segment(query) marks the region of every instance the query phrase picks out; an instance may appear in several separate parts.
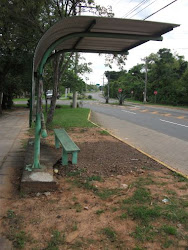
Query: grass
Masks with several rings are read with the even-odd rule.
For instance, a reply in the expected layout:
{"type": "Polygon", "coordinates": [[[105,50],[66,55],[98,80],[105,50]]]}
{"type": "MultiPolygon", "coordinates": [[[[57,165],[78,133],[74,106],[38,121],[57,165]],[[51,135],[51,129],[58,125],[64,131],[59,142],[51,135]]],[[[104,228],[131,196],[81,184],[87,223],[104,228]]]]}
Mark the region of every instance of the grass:
{"type": "Polygon", "coordinates": [[[177,235],[177,229],[173,226],[167,225],[163,225],[161,228],[162,231],[169,235],[177,235]]]}
{"type": "Polygon", "coordinates": [[[13,243],[14,247],[19,249],[23,249],[25,246],[26,242],[30,240],[29,236],[24,232],[26,231],[21,231],[19,232],[15,235],[15,237],[13,243]]]}
{"type": "Polygon", "coordinates": [[[109,132],[105,130],[102,130],[98,132],[102,135],[109,135],[109,132]]]}
{"type": "Polygon", "coordinates": [[[92,175],[94,176],[88,177],[88,181],[95,181],[102,182],[103,181],[101,176],[96,176],[92,175]]]}
{"type": "Polygon", "coordinates": [[[68,175],[66,176],[71,177],[76,176],[80,176],[82,172],[83,174],[84,170],[80,169],[77,170],[75,170],[66,174],[68,175]]]}
{"type": "Polygon", "coordinates": [[[78,230],[78,227],[77,222],[75,222],[72,227],[73,232],[74,231],[78,230]]]}
{"type": "Polygon", "coordinates": [[[128,207],[128,213],[133,219],[134,220],[138,220],[142,223],[146,224],[150,222],[150,221],[160,217],[161,213],[161,208],[158,206],[154,206],[150,208],[146,207],[148,206],[133,205],[133,206],[128,207]]]}
{"type": "Polygon", "coordinates": [[[100,215],[106,211],[102,209],[98,210],[96,212],[97,215],[100,215]]]}
{"type": "Polygon", "coordinates": [[[112,242],[116,241],[117,237],[117,234],[113,228],[107,227],[102,229],[102,233],[112,242]]]}
{"type": "Polygon", "coordinates": [[[63,235],[60,234],[62,233],[57,230],[53,230],[55,231],[52,231],[52,235],[50,241],[48,243],[47,248],[46,246],[45,250],[57,250],[59,249],[58,246],[63,245],[65,242],[65,237],[64,233],[63,235]]]}
{"type": "Polygon", "coordinates": [[[7,217],[8,219],[12,219],[16,217],[14,216],[16,216],[14,211],[12,210],[8,210],[7,213],[7,217]]]}
{"type": "Polygon", "coordinates": [[[134,192],[133,196],[128,199],[123,200],[123,204],[136,203],[149,203],[151,200],[151,195],[149,191],[144,188],[140,188],[138,189],[134,192]]]}
{"type": "Polygon", "coordinates": [[[116,195],[120,193],[120,190],[116,188],[117,189],[110,189],[104,188],[96,192],[97,197],[98,196],[103,200],[105,200],[111,197],[112,196],[116,195]]]}
{"type": "Polygon", "coordinates": [[[15,98],[14,97],[13,102],[18,101],[28,101],[30,99],[28,98],[15,98]]]}
{"type": "Polygon", "coordinates": [[[90,182],[94,180],[97,181],[102,181],[102,178],[99,176],[92,176],[85,179],[86,178],[79,178],[75,176],[76,177],[72,180],[67,180],[75,186],[79,188],[82,188],[93,191],[95,195],[96,195],[102,199],[103,200],[105,200],[112,196],[117,195],[120,193],[120,189],[117,188],[113,189],[103,188],[99,189],[94,185],[90,182]]]}
{"type": "Polygon", "coordinates": [[[153,227],[150,225],[146,225],[148,226],[136,226],[136,227],[135,231],[130,235],[132,236],[137,240],[142,242],[149,241],[153,240],[153,239],[156,234],[156,232],[155,232],[153,227]]]}
{"type": "Polygon", "coordinates": [[[139,187],[137,188],[148,185],[152,185],[156,183],[155,182],[151,177],[152,176],[149,176],[145,178],[141,177],[140,177],[134,182],[132,186],[139,187]]]}
{"type": "Polygon", "coordinates": [[[127,217],[128,217],[126,213],[124,213],[120,215],[120,219],[127,219],[127,217]]]}
{"type": "Polygon", "coordinates": [[[87,120],[90,110],[91,109],[81,108],[73,109],[66,105],[62,105],[61,108],[55,110],[54,117],[52,122],[49,126],[50,129],[61,127],[68,129],[70,128],[77,127],[94,127],[94,125],[90,122],[87,120]]]}
{"type": "Polygon", "coordinates": [[[187,229],[188,227],[188,213],[185,209],[181,204],[181,202],[179,202],[176,200],[170,200],[170,204],[165,204],[163,207],[162,216],[168,220],[174,222],[178,222],[184,224],[187,229]]]}
{"type": "Polygon", "coordinates": [[[173,176],[177,179],[178,182],[187,182],[188,184],[188,179],[180,174],[175,172],[173,172],[173,176]]]}

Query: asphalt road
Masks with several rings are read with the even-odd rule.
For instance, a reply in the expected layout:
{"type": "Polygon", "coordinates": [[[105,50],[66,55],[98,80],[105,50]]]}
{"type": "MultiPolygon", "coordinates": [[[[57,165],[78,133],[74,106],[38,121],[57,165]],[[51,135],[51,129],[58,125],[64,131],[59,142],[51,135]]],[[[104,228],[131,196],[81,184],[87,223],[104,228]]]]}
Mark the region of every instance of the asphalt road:
{"type": "Polygon", "coordinates": [[[118,120],[123,120],[146,128],[151,129],[164,134],[186,141],[188,141],[188,113],[187,111],[162,108],[156,108],[146,107],[136,105],[130,106],[124,106],[108,105],[92,102],[94,103],[85,103],[83,107],[87,107],[96,112],[114,117],[120,119],[118,120]]]}

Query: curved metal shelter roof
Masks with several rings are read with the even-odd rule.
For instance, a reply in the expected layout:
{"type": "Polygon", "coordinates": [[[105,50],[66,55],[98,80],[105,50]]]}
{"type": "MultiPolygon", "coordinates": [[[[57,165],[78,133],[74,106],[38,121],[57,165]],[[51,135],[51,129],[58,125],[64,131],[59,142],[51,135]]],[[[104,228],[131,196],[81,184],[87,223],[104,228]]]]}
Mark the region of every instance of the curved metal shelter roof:
{"type": "Polygon", "coordinates": [[[65,18],[55,24],[50,28],[47,31],[42,37],[39,42],[36,49],[34,59],[34,72],[38,71],[39,67],[41,67],[41,71],[48,57],[52,54],[54,50],[58,50],[66,52],[70,51],[79,52],[112,53],[112,54],[116,53],[120,54],[127,53],[129,50],[150,40],[162,41],[162,35],[172,30],[179,25],[175,24],[156,22],[138,20],[126,19],[112,18],[88,16],[76,16],[65,18]]]}
{"type": "Polygon", "coordinates": [[[34,161],[32,168],[36,169],[40,168],[40,135],[45,138],[47,135],[44,124],[44,121],[42,113],[42,75],[44,66],[47,60],[53,53],[66,52],[84,52],[107,53],[117,54],[126,53],[131,49],[150,40],[162,41],[162,37],[160,36],[170,31],[179,25],[173,24],[154,22],[135,20],[100,17],[88,16],[77,16],[75,17],[71,17],[65,18],[55,24],[43,35],[38,44],[35,53],[33,63],[33,73],[40,73],[38,74],[33,74],[32,94],[30,112],[30,125],[32,120],[32,112],[34,103],[35,87],[35,81],[37,85],[38,92],[37,103],[36,121],[35,132],[34,161]]]}

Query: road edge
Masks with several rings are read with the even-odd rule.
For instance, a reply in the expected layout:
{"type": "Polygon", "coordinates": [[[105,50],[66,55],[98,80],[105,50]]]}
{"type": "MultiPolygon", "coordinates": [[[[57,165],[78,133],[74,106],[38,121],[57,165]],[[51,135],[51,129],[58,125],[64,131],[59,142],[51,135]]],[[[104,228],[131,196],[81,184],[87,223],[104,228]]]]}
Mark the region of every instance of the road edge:
{"type": "Polygon", "coordinates": [[[188,179],[188,175],[186,175],[183,173],[177,170],[165,163],[157,159],[151,155],[136,147],[130,143],[129,143],[126,141],[125,141],[113,134],[111,132],[97,124],[92,121],[91,120],[91,111],[92,113],[91,109],[89,113],[87,120],[88,119],[89,122],[105,131],[107,131],[111,136],[124,143],[137,150],[143,154],[157,162],[170,170],[178,174],[179,174],[187,179],[188,179]]]}

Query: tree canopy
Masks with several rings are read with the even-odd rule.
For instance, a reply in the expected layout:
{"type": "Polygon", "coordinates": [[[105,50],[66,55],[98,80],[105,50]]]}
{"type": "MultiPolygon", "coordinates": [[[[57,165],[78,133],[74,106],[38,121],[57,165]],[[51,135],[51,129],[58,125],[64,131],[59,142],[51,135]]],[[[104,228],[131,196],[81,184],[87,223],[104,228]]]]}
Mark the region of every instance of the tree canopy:
{"type": "MultiPolygon", "coordinates": [[[[170,49],[164,48],[159,50],[156,54],[150,54],[147,58],[148,75],[147,88],[147,101],[154,102],[155,98],[154,91],[157,91],[157,103],[165,104],[180,105],[188,105],[188,63],[183,56],[180,56],[171,52],[170,49]]],[[[118,90],[121,87],[125,93],[127,98],[132,98],[133,96],[135,100],[143,101],[143,96],[145,81],[145,75],[144,64],[138,64],[131,68],[128,72],[124,71],[116,72],[112,71],[106,73],[110,74],[110,97],[117,98],[118,90]]],[[[107,91],[107,85],[106,87],[106,93],[107,91]]]]}

